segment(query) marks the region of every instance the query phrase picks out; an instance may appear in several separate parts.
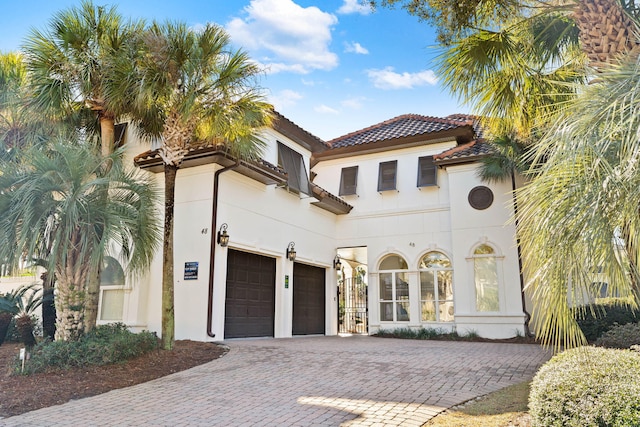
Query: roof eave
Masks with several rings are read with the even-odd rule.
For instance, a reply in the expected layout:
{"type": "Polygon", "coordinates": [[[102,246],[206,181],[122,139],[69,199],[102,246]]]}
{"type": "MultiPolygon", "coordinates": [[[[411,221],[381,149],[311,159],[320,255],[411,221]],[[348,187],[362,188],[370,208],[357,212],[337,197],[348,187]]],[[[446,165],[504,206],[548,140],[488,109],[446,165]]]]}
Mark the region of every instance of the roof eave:
{"type": "MultiPolygon", "coordinates": [[[[287,182],[287,178],[286,173],[277,170],[262,163],[251,161],[240,161],[240,165],[235,170],[236,172],[267,185],[274,184],[282,184],[287,182]]],[[[181,165],[182,169],[208,164],[218,164],[225,167],[236,163],[236,159],[225,152],[214,147],[208,147],[189,152],[185,157],[181,165]]],[[[160,173],[164,171],[164,163],[156,151],[147,154],[144,158],[140,158],[146,153],[143,153],[134,159],[134,164],[140,168],[155,173],[160,173]]]]}
{"type": "Polygon", "coordinates": [[[479,154],[477,155],[469,156],[461,158],[444,159],[440,160],[436,159],[434,163],[439,166],[446,166],[459,164],[472,163],[477,161],[485,157],[489,156],[489,154],[479,154]]]}
{"type": "Polygon", "coordinates": [[[298,126],[293,122],[274,110],[274,119],[271,128],[281,133],[311,152],[314,153],[325,151],[329,148],[328,144],[324,141],[298,126]]]}

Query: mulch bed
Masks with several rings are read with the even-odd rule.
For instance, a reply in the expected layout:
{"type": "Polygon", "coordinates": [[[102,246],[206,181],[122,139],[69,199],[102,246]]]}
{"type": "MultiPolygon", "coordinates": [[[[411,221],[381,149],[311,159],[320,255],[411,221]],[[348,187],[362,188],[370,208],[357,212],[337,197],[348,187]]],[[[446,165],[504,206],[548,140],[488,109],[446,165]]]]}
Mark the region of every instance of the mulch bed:
{"type": "Polygon", "coordinates": [[[66,403],[71,400],[97,395],[111,390],[135,385],[203,364],[223,356],[228,351],[225,347],[217,344],[184,340],[176,341],[173,351],[156,350],[137,358],[130,360],[125,363],[68,370],[59,370],[26,376],[12,374],[15,359],[19,353],[20,344],[6,342],[0,345],[0,418],[16,415],[45,407],[66,403]]]}

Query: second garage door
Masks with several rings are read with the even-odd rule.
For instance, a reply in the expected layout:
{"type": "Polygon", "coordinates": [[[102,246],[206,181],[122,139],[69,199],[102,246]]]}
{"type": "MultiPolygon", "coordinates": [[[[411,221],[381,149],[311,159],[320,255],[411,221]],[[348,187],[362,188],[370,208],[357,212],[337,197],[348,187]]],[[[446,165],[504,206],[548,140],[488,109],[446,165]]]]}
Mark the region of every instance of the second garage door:
{"type": "Polygon", "coordinates": [[[292,331],[293,335],[325,334],[325,301],[326,297],[325,286],[325,269],[303,264],[295,263],[293,273],[293,322],[292,331]]]}
{"type": "Polygon", "coordinates": [[[275,276],[276,266],[275,259],[255,254],[230,249],[228,253],[225,314],[225,338],[264,337],[274,337],[275,287],[275,276]]]}

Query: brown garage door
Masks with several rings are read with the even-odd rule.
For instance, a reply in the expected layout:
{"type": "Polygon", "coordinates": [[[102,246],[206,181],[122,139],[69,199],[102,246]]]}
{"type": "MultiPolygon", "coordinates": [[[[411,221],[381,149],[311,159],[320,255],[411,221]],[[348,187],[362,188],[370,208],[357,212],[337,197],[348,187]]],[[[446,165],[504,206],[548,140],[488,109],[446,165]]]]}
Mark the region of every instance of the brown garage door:
{"type": "Polygon", "coordinates": [[[292,331],[293,335],[325,334],[325,301],[326,297],[325,288],[325,269],[311,266],[303,264],[295,263],[293,273],[293,324],[292,331]]]}
{"type": "Polygon", "coordinates": [[[225,315],[225,338],[262,337],[274,336],[275,286],[275,259],[254,254],[233,250],[228,251],[225,315]]]}

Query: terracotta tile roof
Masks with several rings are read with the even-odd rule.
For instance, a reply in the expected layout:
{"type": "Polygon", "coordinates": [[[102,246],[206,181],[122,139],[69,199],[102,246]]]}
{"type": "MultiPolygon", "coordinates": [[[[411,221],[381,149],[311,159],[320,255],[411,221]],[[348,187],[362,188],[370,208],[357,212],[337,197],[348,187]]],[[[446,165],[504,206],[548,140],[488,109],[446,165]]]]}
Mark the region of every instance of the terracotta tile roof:
{"type": "Polygon", "coordinates": [[[446,119],[454,120],[467,123],[471,123],[474,131],[476,135],[476,138],[483,139],[483,129],[481,126],[480,119],[478,116],[467,114],[458,113],[456,114],[452,114],[446,117],[446,119]]]}
{"type": "Polygon", "coordinates": [[[473,122],[470,118],[464,119],[459,117],[447,118],[440,118],[411,114],[399,116],[375,125],[348,134],[334,139],[328,142],[332,149],[344,147],[353,146],[406,137],[415,136],[449,130],[464,126],[473,126],[473,122]]]}
{"type": "Polygon", "coordinates": [[[313,183],[310,183],[310,189],[312,190],[313,196],[320,202],[312,203],[337,214],[346,214],[350,212],[354,207],[347,203],[345,201],[329,192],[321,187],[313,183]]]}
{"type": "Polygon", "coordinates": [[[477,158],[486,156],[492,153],[493,149],[491,145],[483,140],[477,139],[468,143],[457,146],[434,156],[434,160],[436,164],[440,164],[464,162],[474,160],[477,158]]]}
{"type": "Polygon", "coordinates": [[[329,148],[328,143],[307,131],[277,111],[273,110],[274,117],[275,119],[272,125],[273,129],[277,130],[303,146],[313,152],[323,151],[329,148]]]}

